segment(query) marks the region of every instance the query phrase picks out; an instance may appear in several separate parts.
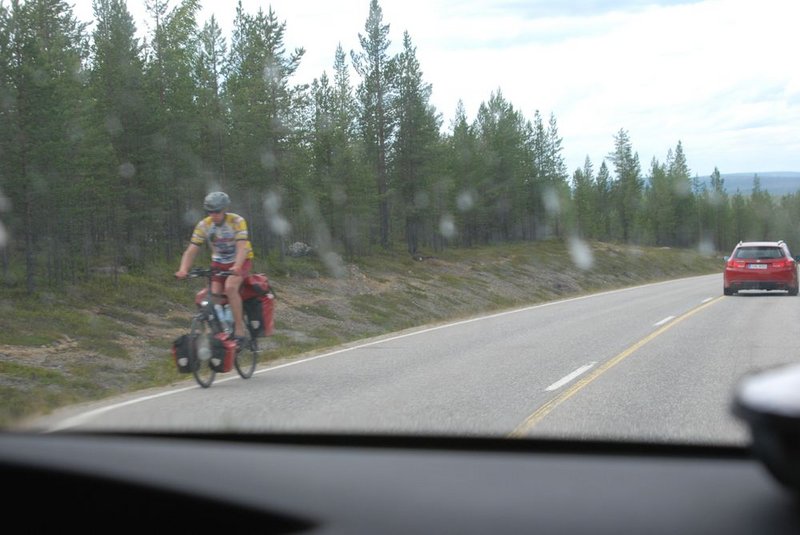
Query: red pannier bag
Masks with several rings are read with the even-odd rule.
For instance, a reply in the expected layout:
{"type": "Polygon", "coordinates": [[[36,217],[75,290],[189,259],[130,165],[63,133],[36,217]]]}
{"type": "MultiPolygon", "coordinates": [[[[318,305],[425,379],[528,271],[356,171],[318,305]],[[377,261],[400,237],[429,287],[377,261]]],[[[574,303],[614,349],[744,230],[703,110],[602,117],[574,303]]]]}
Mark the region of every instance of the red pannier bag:
{"type": "Polygon", "coordinates": [[[233,367],[236,354],[236,344],[235,340],[229,338],[227,333],[222,332],[214,335],[211,339],[211,355],[210,360],[211,368],[218,372],[229,372],[233,367]]]}
{"type": "Polygon", "coordinates": [[[243,308],[246,315],[251,332],[257,337],[271,336],[274,332],[274,306],[275,296],[266,275],[262,273],[257,273],[249,276],[243,281],[241,292],[243,303],[243,308]]]}

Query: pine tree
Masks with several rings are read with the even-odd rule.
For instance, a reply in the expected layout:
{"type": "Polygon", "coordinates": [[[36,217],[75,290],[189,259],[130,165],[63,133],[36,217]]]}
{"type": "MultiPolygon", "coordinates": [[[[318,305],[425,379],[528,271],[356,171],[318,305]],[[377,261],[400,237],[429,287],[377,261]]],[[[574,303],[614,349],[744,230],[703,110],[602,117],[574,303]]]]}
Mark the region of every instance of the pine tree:
{"type": "Polygon", "coordinates": [[[218,184],[223,191],[227,187],[225,157],[227,132],[221,84],[226,72],[227,45],[215,17],[212,16],[200,33],[198,41],[199,50],[195,70],[195,84],[197,88],[197,107],[199,116],[202,120],[199,126],[199,155],[202,160],[203,174],[206,178],[206,182],[218,184]]]}
{"type": "Polygon", "coordinates": [[[99,215],[105,219],[97,223],[98,227],[110,233],[110,256],[115,266],[119,267],[124,261],[125,252],[130,246],[141,247],[143,238],[133,236],[141,224],[141,179],[147,172],[150,146],[149,139],[151,119],[147,114],[147,101],[141,45],[136,37],[136,26],[123,0],[94,0],[95,26],[92,37],[92,59],[89,90],[94,103],[92,120],[103,129],[93,145],[95,154],[87,164],[87,170],[97,183],[91,194],[95,206],[104,208],[99,215]]]}
{"type": "Polygon", "coordinates": [[[339,43],[335,52],[332,119],[333,135],[331,165],[332,208],[334,216],[334,236],[342,242],[346,255],[351,257],[357,254],[364,254],[369,248],[369,236],[370,208],[374,206],[373,197],[374,188],[370,187],[370,177],[362,162],[364,158],[359,158],[356,146],[357,105],[350,79],[350,74],[344,51],[339,43]]]}
{"type": "Polygon", "coordinates": [[[2,191],[8,196],[17,216],[12,221],[20,233],[10,233],[22,238],[21,250],[25,258],[26,286],[29,292],[35,291],[43,264],[45,279],[53,285],[74,278],[82,265],[82,259],[67,245],[84,225],[79,184],[81,180],[74,154],[79,153],[84,140],[80,113],[86,106],[83,95],[84,79],[83,64],[88,54],[83,25],[75,19],[68,3],[56,0],[30,0],[22,4],[14,1],[4,14],[3,49],[4,62],[3,81],[5,98],[2,103],[3,136],[2,191]]]}
{"type": "Polygon", "coordinates": [[[480,219],[479,194],[480,160],[477,154],[477,141],[473,127],[468,123],[463,103],[459,99],[452,124],[452,132],[447,141],[446,146],[448,155],[447,172],[452,181],[452,189],[455,195],[454,206],[456,217],[454,224],[460,228],[461,243],[468,246],[476,245],[480,239],[480,219]]]}
{"type": "Polygon", "coordinates": [[[773,207],[773,201],[769,192],[761,188],[761,183],[759,175],[755,174],[753,178],[752,192],[750,198],[750,202],[752,217],[751,224],[752,222],[751,233],[752,239],[759,240],[770,240],[779,239],[772,236],[774,230],[773,207]]]}
{"type": "Polygon", "coordinates": [[[603,160],[599,169],[595,183],[596,192],[595,195],[598,218],[597,223],[598,231],[597,238],[606,241],[610,241],[614,239],[614,225],[613,223],[616,218],[616,211],[613,200],[613,185],[608,167],[605,160],[603,160]]]}
{"type": "Polygon", "coordinates": [[[526,204],[527,194],[536,195],[536,184],[531,182],[532,171],[530,165],[532,158],[529,144],[530,125],[518,111],[504,97],[501,90],[491,93],[489,101],[480,105],[474,127],[477,139],[477,151],[480,168],[477,197],[481,206],[480,217],[480,230],[483,242],[498,240],[522,239],[529,224],[532,212],[526,204]]]}
{"type": "Polygon", "coordinates": [[[431,86],[423,82],[419,63],[416,57],[416,49],[412,44],[409,34],[405,31],[403,39],[403,50],[397,59],[397,75],[398,89],[396,111],[398,116],[397,135],[393,144],[393,159],[398,187],[402,199],[405,222],[405,235],[408,252],[413,255],[417,254],[424,227],[431,228],[431,223],[440,215],[432,210],[433,179],[431,171],[438,139],[439,121],[430,104],[431,86]]]}
{"type": "Polygon", "coordinates": [[[11,15],[4,4],[0,4],[0,262],[2,266],[2,279],[9,280],[10,255],[9,250],[11,246],[10,231],[12,223],[12,216],[9,208],[8,191],[8,177],[18,163],[12,161],[13,153],[11,149],[14,137],[13,126],[14,109],[11,104],[15,90],[13,83],[12,56],[12,30],[11,15]]]}
{"type": "Polygon", "coordinates": [[[593,165],[587,154],[583,168],[576,169],[573,175],[573,203],[575,208],[576,220],[576,232],[578,236],[585,238],[595,238],[598,234],[597,224],[596,197],[594,183],[593,165]]]}
{"type": "Polygon", "coordinates": [[[562,145],[563,141],[559,134],[555,115],[551,112],[546,133],[545,156],[546,167],[544,171],[548,194],[556,201],[552,214],[552,223],[556,236],[563,237],[565,221],[570,220],[570,190],[567,182],[568,176],[562,153],[563,149],[562,145]]]}
{"type": "Polygon", "coordinates": [[[331,229],[335,226],[333,219],[333,196],[332,174],[335,137],[334,120],[334,89],[330,83],[327,73],[323,73],[321,77],[313,81],[311,88],[311,93],[313,105],[313,123],[311,133],[311,180],[309,194],[319,206],[319,210],[331,229]]]}
{"type": "Polygon", "coordinates": [[[305,51],[301,47],[290,53],[286,52],[284,42],[286,23],[279,22],[276,13],[270,8],[266,15],[260,8],[254,16],[245,12],[240,1],[237,6],[229,60],[229,73],[224,86],[225,101],[230,111],[230,149],[228,178],[232,184],[230,188],[238,199],[246,214],[261,212],[261,204],[267,195],[274,200],[269,206],[282,206],[282,213],[276,213],[272,208],[267,218],[249,218],[254,246],[267,251],[274,245],[272,239],[275,235],[282,244],[290,227],[282,223],[286,218],[300,220],[306,188],[301,176],[291,176],[293,148],[291,142],[296,123],[293,106],[298,105],[299,94],[306,88],[290,86],[289,80],[298,68],[305,51]]]}
{"type": "Polygon", "coordinates": [[[756,239],[756,235],[752,232],[754,216],[750,203],[738,188],[732,198],[732,226],[734,239],[733,240],[734,244],[740,241],[747,241],[756,239]]]}
{"type": "Polygon", "coordinates": [[[359,54],[351,53],[354,69],[363,78],[357,90],[360,116],[359,126],[367,160],[374,173],[377,193],[379,242],[382,247],[386,248],[390,247],[390,188],[388,164],[390,146],[396,122],[392,114],[393,103],[395,98],[394,61],[388,54],[388,49],[391,43],[388,37],[390,26],[383,24],[383,12],[377,0],[371,0],[364,34],[359,34],[359,40],[362,50],[359,54]]]}
{"type": "Polygon", "coordinates": [[[713,242],[716,251],[730,250],[733,246],[734,242],[730,227],[731,223],[730,202],[729,196],[724,185],[724,181],[718,168],[716,166],[710,177],[710,183],[709,200],[711,208],[713,212],[713,242]]]}
{"type": "Polygon", "coordinates": [[[608,156],[615,168],[616,178],[614,185],[614,204],[617,211],[621,233],[621,239],[626,243],[630,241],[634,234],[634,227],[640,206],[643,183],[638,155],[634,151],[628,132],[621,128],[614,137],[615,143],[615,151],[608,156]]]}
{"type": "Polygon", "coordinates": [[[672,157],[667,159],[667,171],[673,191],[673,209],[675,224],[675,230],[674,245],[685,247],[691,246],[697,242],[697,235],[695,231],[699,215],[692,189],[692,180],[686,157],[683,148],[682,144],[679,140],[672,157]]]}
{"type": "Polygon", "coordinates": [[[138,236],[134,243],[138,246],[133,252],[132,262],[143,262],[145,252],[153,253],[153,249],[142,244],[157,241],[162,245],[164,259],[172,260],[186,245],[188,229],[186,213],[195,208],[204,193],[197,179],[201,172],[199,161],[199,141],[200,121],[196,101],[197,89],[194,76],[198,53],[198,34],[196,15],[200,7],[200,0],[183,0],[170,10],[169,0],[152,0],[147,6],[154,21],[145,68],[149,103],[153,114],[151,121],[150,158],[144,173],[137,173],[137,192],[139,196],[134,201],[140,224],[136,229],[138,236]]]}
{"type": "Polygon", "coordinates": [[[541,112],[537,109],[534,113],[530,137],[531,153],[531,175],[528,180],[528,203],[526,208],[532,216],[532,231],[529,236],[533,239],[541,237],[548,237],[553,234],[553,219],[558,209],[558,204],[549,180],[549,141],[541,112]]]}
{"type": "Polygon", "coordinates": [[[543,229],[533,233],[533,237],[554,235],[553,236],[563,237],[565,222],[571,218],[569,214],[571,198],[569,185],[567,181],[569,177],[563,157],[562,139],[559,134],[555,115],[551,113],[546,127],[540,111],[536,109],[530,133],[531,167],[528,208],[534,215],[534,225],[543,229]]]}

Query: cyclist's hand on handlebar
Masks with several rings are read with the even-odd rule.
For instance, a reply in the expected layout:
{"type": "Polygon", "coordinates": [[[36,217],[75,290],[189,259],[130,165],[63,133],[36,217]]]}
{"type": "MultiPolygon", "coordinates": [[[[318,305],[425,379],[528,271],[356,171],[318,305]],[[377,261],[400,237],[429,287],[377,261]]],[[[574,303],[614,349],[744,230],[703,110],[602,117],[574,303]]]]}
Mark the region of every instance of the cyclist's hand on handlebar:
{"type": "Polygon", "coordinates": [[[183,270],[178,270],[175,274],[176,279],[181,280],[182,280],[186,279],[188,275],[187,271],[183,270]]]}

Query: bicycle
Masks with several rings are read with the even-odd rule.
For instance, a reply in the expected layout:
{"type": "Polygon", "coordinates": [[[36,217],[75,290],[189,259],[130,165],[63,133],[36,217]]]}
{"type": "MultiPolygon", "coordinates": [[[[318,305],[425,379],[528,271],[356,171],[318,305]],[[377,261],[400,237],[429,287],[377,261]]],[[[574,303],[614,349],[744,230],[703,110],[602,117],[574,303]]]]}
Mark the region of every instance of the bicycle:
{"type": "Polygon", "coordinates": [[[230,276],[231,272],[205,268],[192,268],[188,274],[189,278],[205,277],[208,281],[206,287],[197,293],[195,299],[198,309],[192,320],[189,337],[191,344],[189,367],[197,383],[204,388],[210,387],[218,372],[228,372],[233,366],[243,379],[251,378],[256,368],[259,354],[258,339],[245,310],[243,312],[248,332],[245,344],[237,351],[236,342],[230,337],[233,327],[220,316],[220,312],[227,304],[227,299],[224,295],[219,298],[219,302],[215,303],[211,291],[213,275],[230,276]]]}

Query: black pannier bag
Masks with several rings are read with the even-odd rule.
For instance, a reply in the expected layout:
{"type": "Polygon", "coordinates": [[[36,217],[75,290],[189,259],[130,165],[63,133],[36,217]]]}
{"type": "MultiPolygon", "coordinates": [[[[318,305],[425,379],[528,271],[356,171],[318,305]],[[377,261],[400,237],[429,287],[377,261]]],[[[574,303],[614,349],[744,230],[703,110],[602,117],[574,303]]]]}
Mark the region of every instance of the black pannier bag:
{"type": "Polygon", "coordinates": [[[265,295],[251,298],[243,302],[243,306],[247,321],[250,331],[254,337],[260,337],[271,336],[274,331],[274,321],[273,317],[274,301],[274,296],[270,293],[265,295]]]}
{"type": "Polygon", "coordinates": [[[192,335],[186,334],[177,338],[173,343],[172,348],[172,352],[178,372],[183,373],[191,373],[197,361],[197,342],[196,344],[197,335],[192,335]]]}

